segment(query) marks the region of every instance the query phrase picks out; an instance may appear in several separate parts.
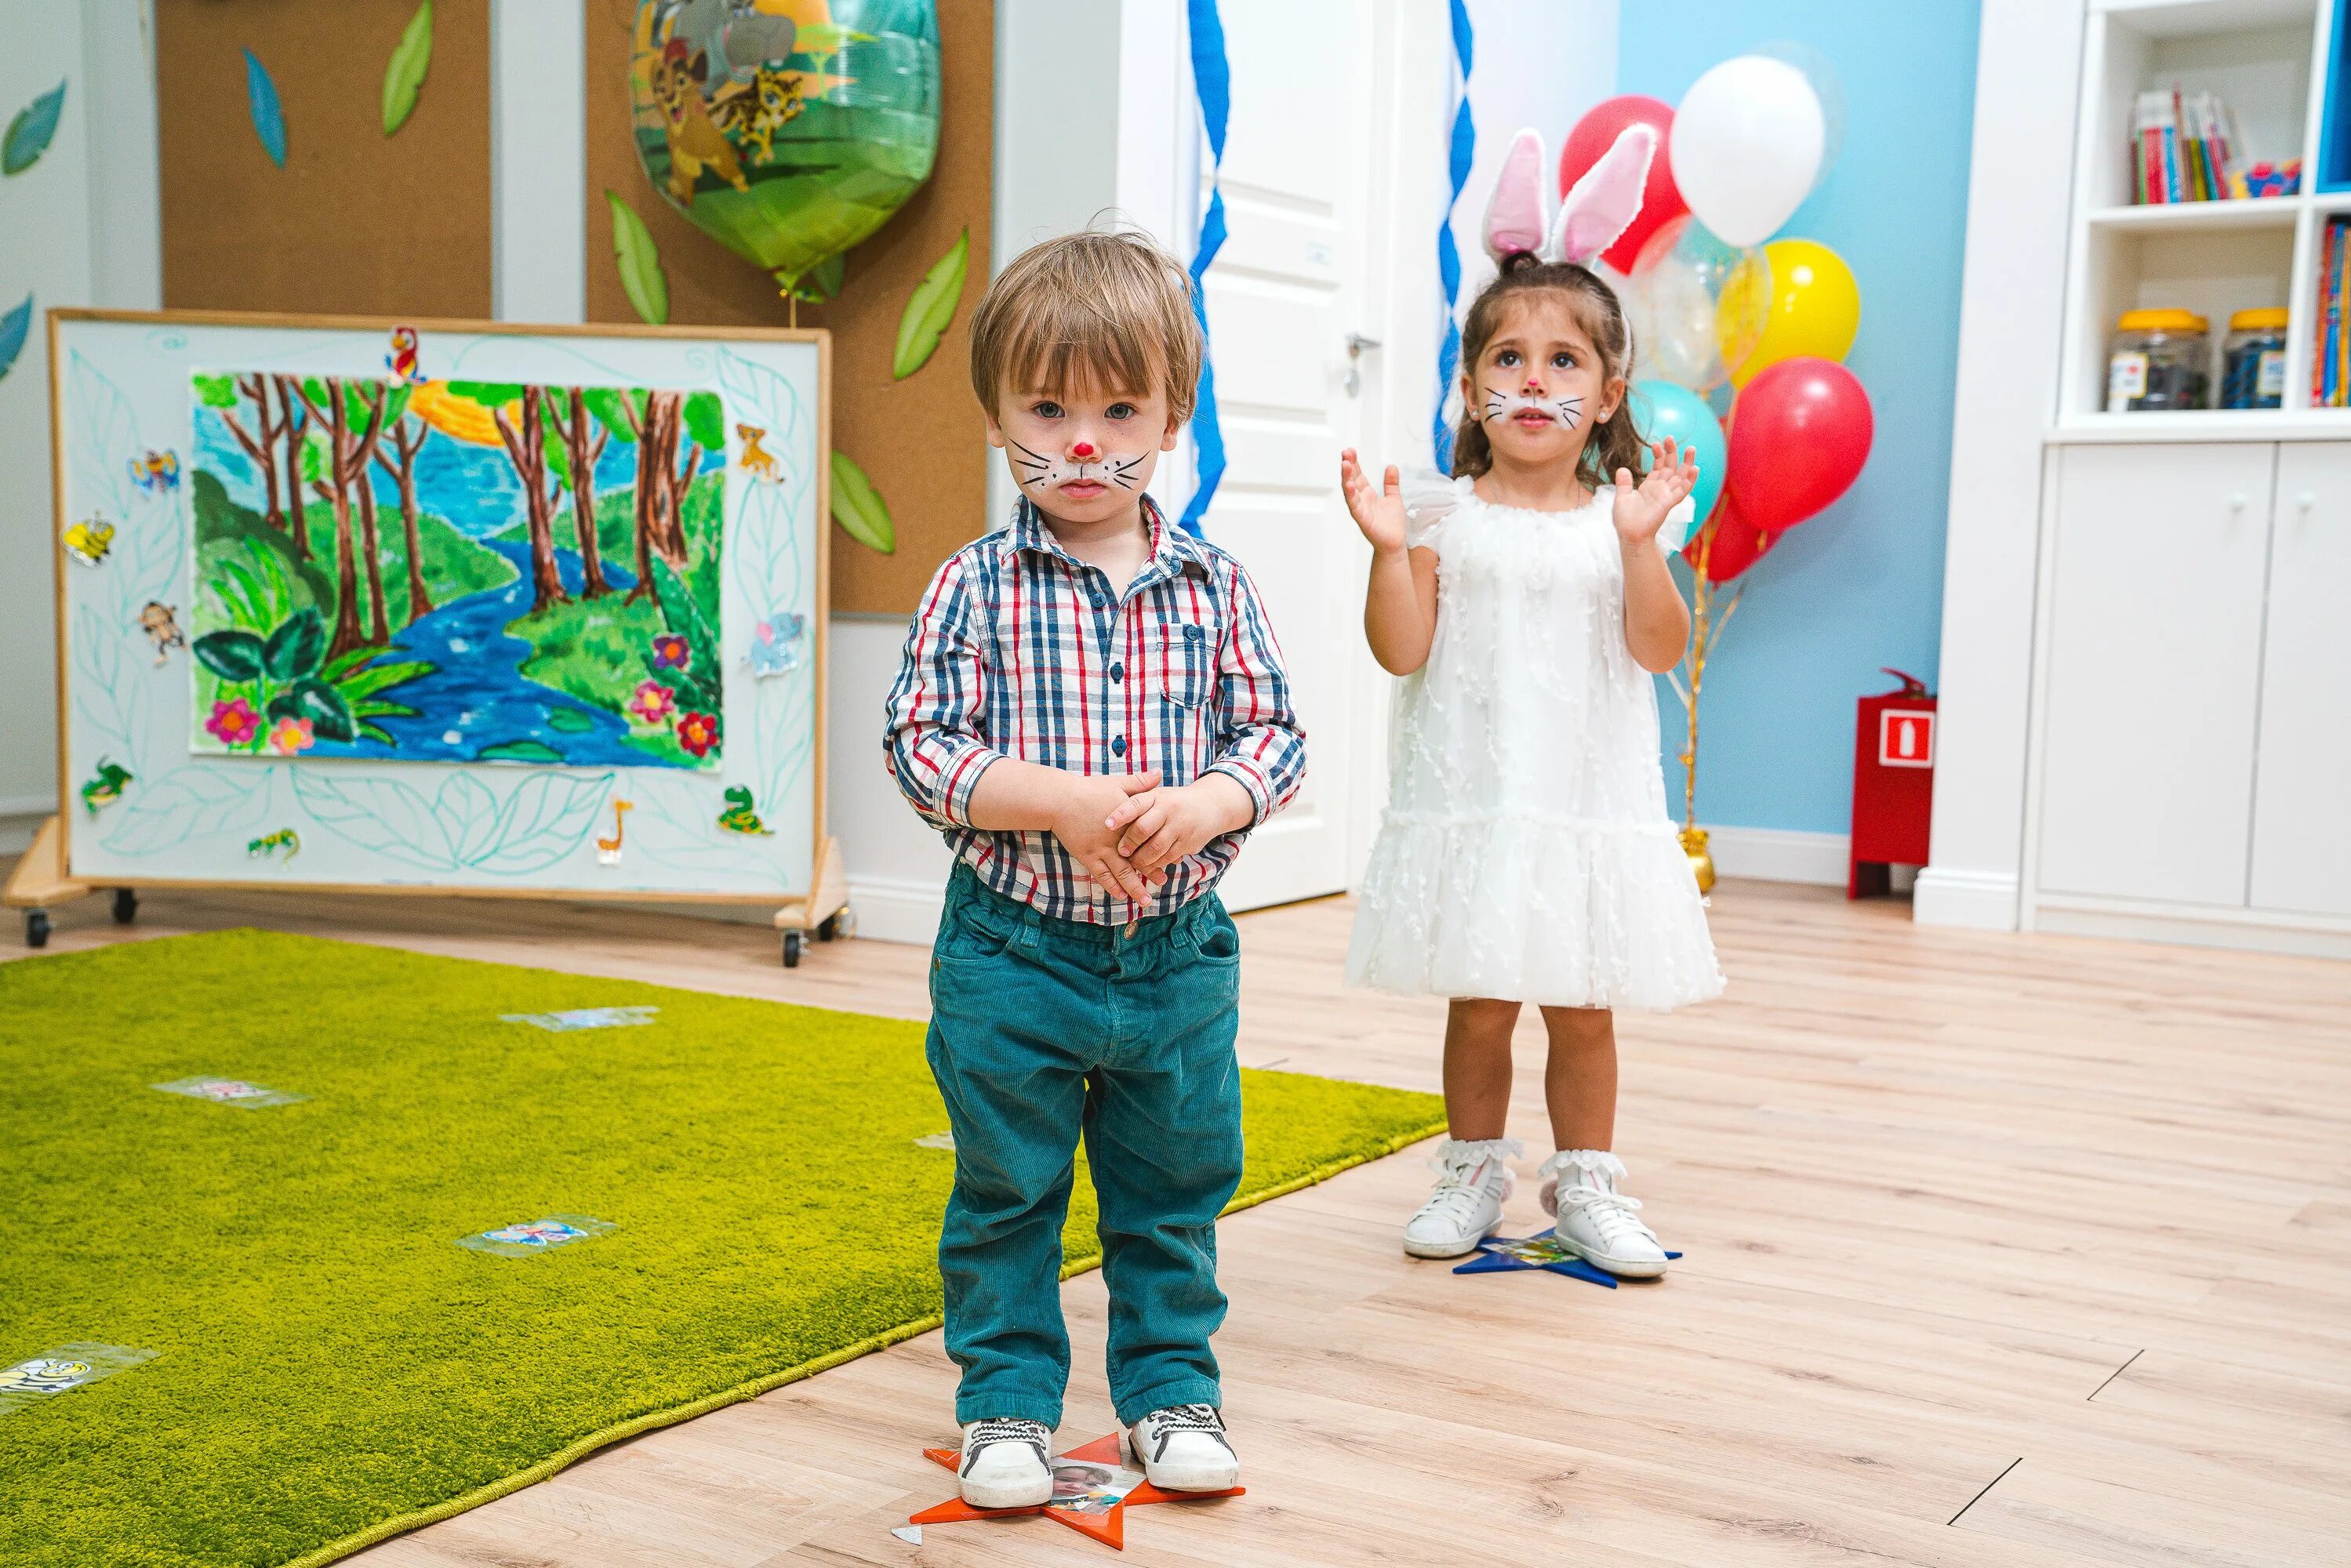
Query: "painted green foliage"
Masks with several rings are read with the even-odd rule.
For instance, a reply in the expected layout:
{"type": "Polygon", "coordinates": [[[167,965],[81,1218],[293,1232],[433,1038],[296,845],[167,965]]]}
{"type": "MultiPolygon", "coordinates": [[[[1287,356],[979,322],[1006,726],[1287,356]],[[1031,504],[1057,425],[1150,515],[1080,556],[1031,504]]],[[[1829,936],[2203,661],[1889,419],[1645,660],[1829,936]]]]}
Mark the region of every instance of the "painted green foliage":
{"type": "Polygon", "coordinates": [[[909,298],[899,326],[893,360],[893,379],[904,380],[920,369],[932,357],[958,305],[967,277],[969,235],[967,227],[946,256],[931,268],[909,298]]]}
{"type": "Polygon", "coordinates": [[[614,252],[624,291],[633,308],[648,324],[665,325],[668,315],[668,289],[657,246],[645,225],[626,201],[608,189],[606,193],[612,221],[614,252]]]}
{"type": "Polygon", "coordinates": [[[835,449],[831,455],[830,515],[853,539],[884,555],[894,553],[894,528],[887,506],[863,470],[845,454],[835,449]]]}
{"type": "Polygon", "coordinates": [[[11,120],[4,139],[0,139],[0,173],[12,176],[29,169],[48,147],[58,126],[67,89],[62,79],[56,88],[34,99],[11,120]]]}
{"type": "Polygon", "coordinates": [[[389,59],[382,87],[382,126],[387,138],[399,131],[415,107],[419,91],[429,71],[432,57],[434,20],[432,0],[423,0],[389,59]]]}

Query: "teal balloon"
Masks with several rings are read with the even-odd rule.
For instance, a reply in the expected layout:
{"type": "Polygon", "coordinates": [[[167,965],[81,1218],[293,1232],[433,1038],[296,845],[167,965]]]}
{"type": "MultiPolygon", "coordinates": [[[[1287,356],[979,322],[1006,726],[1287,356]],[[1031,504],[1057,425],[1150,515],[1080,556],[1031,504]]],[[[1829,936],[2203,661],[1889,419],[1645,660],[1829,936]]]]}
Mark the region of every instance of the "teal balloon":
{"type": "Polygon", "coordinates": [[[1691,531],[1708,517],[1723,487],[1727,466],[1727,438],[1722,426],[1704,396],[1674,382],[1645,379],[1633,384],[1630,398],[1636,428],[1645,441],[1653,442],[1672,438],[1695,454],[1699,474],[1692,494],[1696,517],[1691,531]]]}

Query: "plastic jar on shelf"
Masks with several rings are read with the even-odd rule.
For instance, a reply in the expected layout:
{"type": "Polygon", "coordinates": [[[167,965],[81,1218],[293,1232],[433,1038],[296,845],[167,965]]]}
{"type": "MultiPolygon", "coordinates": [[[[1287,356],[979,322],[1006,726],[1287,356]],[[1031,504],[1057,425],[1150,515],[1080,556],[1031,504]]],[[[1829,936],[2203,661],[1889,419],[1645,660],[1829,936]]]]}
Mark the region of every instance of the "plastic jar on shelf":
{"type": "Polygon", "coordinates": [[[2288,311],[2283,307],[2240,310],[2231,315],[2224,345],[2222,388],[2220,406],[2225,409],[2275,409],[2281,407],[2285,376],[2288,311]]]}
{"type": "Polygon", "coordinates": [[[2136,309],[2123,313],[2109,352],[2106,406],[2107,412],[2199,409],[2209,405],[2210,376],[2209,324],[2204,317],[2186,309],[2136,309]]]}

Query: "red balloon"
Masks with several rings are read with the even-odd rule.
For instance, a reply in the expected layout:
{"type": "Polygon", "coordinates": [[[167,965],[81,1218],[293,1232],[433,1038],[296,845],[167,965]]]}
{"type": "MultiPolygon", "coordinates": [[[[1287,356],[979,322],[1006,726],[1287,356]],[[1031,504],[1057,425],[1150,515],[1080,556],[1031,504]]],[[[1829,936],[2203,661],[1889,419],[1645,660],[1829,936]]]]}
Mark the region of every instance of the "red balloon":
{"type": "Polygon", "coordinates": [[[1644,243],[1661,225],[1688,212],[1673,177],[1668,152],[1673,107],[1654,98],[1625,94],[1602,101],[1586,113],[1572,130],[1562,147],[1559,170],[1559,189],[1562,196],[1613,145],[1618,134],[1631,123],[1647,123],[1656,129],[1659,141],[1646,177],[1642,205],[1634,221],[1601,257],[1620,273],[1630,275],[1644,243]]]}
{"type": "Polygon", "coordinates": [[[1868,456],[1874,432],[1873,412],[1860,382],[1845,367],[1822,358],[1796,357],[1771,365],[1752,378],[1738,395],[1729,430],[1726,485],[1742,517],[1774,535],[1802,522],[1837,500],[1858,476],[1868,456]]]}
{"type": "Polygon", "coordinates": [[[1718,585],[1737,578],[1770,550],[1779,536],[1745,519],[1726,494],[1711,519],[1714,534],[1710,549],[1706,546],[1704,530],[1694,532],[1680,553],[1695,572],[1704,553],[1707,578],[1718,585]]]}

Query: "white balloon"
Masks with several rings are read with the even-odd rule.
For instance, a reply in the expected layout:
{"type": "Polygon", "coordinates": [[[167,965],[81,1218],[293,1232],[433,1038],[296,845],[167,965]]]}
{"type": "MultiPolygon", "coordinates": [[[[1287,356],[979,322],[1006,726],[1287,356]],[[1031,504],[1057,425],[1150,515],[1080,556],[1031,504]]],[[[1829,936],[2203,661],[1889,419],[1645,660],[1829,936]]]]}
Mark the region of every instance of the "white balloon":
{"type": "Polygon", "coordinates": [[[1761,244],[1783,225],[1810,192],[1822,167],[1828,127],[1822,103],[1803,72],[1785,60],[1744,55],[1716,65],[1692,84],[1676,111],[1668,144],[1674,180],[1693,214],[1725,243],[1741,248],[1761,244]]]}

